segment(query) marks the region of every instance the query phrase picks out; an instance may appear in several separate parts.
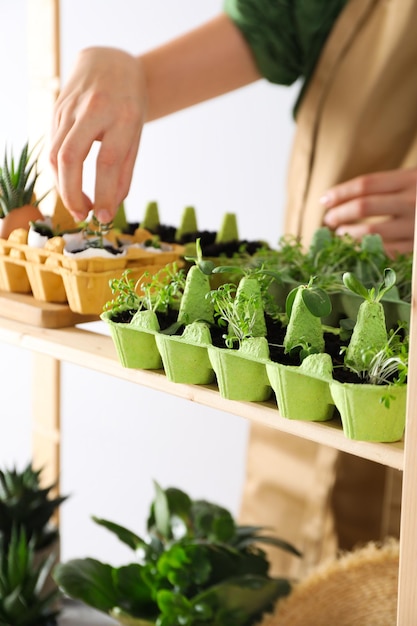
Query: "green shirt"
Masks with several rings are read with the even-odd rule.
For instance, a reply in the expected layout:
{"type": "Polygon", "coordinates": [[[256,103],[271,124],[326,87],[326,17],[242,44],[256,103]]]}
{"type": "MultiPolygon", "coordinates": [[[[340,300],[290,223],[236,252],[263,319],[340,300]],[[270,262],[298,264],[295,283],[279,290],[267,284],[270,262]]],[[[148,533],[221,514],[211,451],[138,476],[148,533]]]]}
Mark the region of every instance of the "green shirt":
{"type": "Polygon", "coordinates": [[[285,85],[290,85],[300,78],[303,84],[297,105],[312,74],[322,48],[333,25],[348,0],[224,0],[224,10],[240,30],[251,48],[260,73],[270,82],[285,85]]]}

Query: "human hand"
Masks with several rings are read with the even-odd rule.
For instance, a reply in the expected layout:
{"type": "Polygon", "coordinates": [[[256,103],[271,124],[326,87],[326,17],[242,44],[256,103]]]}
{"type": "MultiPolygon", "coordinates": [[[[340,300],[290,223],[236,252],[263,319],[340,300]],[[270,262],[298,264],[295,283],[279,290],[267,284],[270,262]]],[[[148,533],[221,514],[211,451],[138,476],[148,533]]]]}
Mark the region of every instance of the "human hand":
{"type": "Polygon", "coordinates": [[[376,233],[381,234],[387,254],[392,256],[396,253],[408,253],[413,251],[414,228],[416,201],[417,168],[412,169],[401,169],[364,175],[335,186],[325,192],[320,200],[327,210],[324,217],[324,223],[339,235],[348,234],[360,240],[365,234],[376,233]]]}
{"type": "Polygon", "coordinates": [[[81,51],[71,75],[55,104],[51,134],[50,160],[56,177],[57,187],[65,205],[76,220],[84,220],[91,208],[100,222],[107,223],[112,220],[119,205],[127,195],[131,181],[142,129],[146,115],[146,95],[145,82],[139,59],[118,49],[97,47],[81,51]],[[87,197],[82,188],[83,164],[95,140],[101,144],[97,155],[94,200],[87,197]]]}

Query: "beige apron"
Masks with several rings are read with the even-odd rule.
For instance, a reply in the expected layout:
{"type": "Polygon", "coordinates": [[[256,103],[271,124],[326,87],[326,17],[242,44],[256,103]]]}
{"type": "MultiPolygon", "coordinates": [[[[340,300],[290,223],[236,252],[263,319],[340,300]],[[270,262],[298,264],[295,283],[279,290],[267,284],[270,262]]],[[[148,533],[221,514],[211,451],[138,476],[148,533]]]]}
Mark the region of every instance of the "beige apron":
{"type": "MultiPolygon", "coordinates": [[[[322,221],[324,211],[318,200],[330,186],[361,174],[417,165],[417,0],[350,0],[337,21],[327,41],[298,113],[297,128],[289,170],[286,232],[300,235],[306,244],[322,221]]],[[[304,575],[318,562],[334,554],[337,548],[350,549],[354,545],[389,535],[398,535],[401,493],[401,474],[377,464],[304,440],[257,425],[252,427],[248,448],[247,478],[243,494],[241,521],[266,525],[274,529],[277,535],[294,543],[305,554],[301,561],[276,549],[269,550],[273,573],[300,576],[304,575]]]]}

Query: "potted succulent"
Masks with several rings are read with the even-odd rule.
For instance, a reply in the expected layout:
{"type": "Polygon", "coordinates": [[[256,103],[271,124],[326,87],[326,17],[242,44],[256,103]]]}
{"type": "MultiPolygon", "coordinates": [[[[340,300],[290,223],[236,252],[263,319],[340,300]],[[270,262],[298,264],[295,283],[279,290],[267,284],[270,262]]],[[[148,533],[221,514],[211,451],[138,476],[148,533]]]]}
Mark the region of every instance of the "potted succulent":
{"type": "Polygon", "coordinates": [[[357,380],[352,383],[336,381],[330,383],[331,394],[341,416],[344,433],[348,438],[368,441],[389,442],[400,440],[403,435],[405,426],[408,364],[408,334],[401,335],[402,325],[387,332],[384,308],[381,302],[382,296],[394,286],[396,278],[395,272],[389,267],[384,273],[384,280],[376,287],[368,289],[351,273],[345,273],[343,277],[345,287],[362,298],[352,335],[344,353],[344,366],[356,376],[357,380]]]}
{"type": "Polygon", "coordinates": [[[61,595],[56,585],[51,591],[45,592],[45,584],[55,563],[55,558],[53,554],[36,564],[35,539],[28,540],[24,527],[13,527],[10,540],[6,541],[5,537],[0,537],[0,624],[18,626],[56,626],[59,613],[58,602],[61,595]]]}
{"type": "Polygon", "coordinates": [[[15,468],[0,470],[0,535],[3,539],[6,546],[10,543],[14,527],[23,528],[28,541],[33,541],[33,546],[36,551],[42,551],[56,545],[59,537],[59,530],[52,520],[59,507],[67,498],[66,496],[52,496],[55,485],[43,487],[41,483],[42,470],[36,470],[29,463],[22,471],[15,468]]]}
{"type": "Polygon", "coordinates": [[[112,616],[122,624],[133,626],[175,626],[179,624],[217,626],[250,626],[258,621],[265,612],[271,610],[276,600],[289,593],[291,586],[289,580],[272,578],[268,575],[269,563],[265,554],[259,546],[264,542],[299,555],[298,551],[288,543],[277,538],[263,536],[262,528],[237,525],[228,510],[210,502],[192,499],[184,492],[175,488],[163,489],[155,482],[155,498],[151,506],[147,524],[148,537],[144,539],[133,532],[110,521],[94,518],[97,523],[112,532],[135,552],[136,558],[132,563],[121,567],[115,567],[91,558],[74,560],[58,565],[54,572],[55,579],[66,594],[112,616]]]}
{"type": "MultiPolygon", "coordinates": [[[[60,506],[67,498],[66,496],[52,495],[55,485],[42,486],[41,481],[42,470],[35,470],[30,462],[22,471],[15,468],[0,470],[0,539],[2,546],[3,556],[7,561],[10,545],[12,555],[16,549],[16,545],[23,543],[23,535],[26,547],[22,554],[22,574],[32,569],[40,574],[37,593],[47,597],[54,597],[52,592],[56,590],[56,585],[50,576],[44,577],[50,568],[51,564],[59,559],[59,529],[54,518],[60,506]],[[49,565],[44,567],[45,562],[49,565]]],[[[23,621],[18,623],[27,624],[23,621]]]]}
{"type": "Polygon", "coordinates": [[[39,174],[37,170],[37,159],[32,159],[33,151],[30,151],[27,142],[16,159],[11,151],[10,155],[5,152],[3,165],[0,169],[0,237],[6,240],[13,230],[20,228],[28,230],[30,221],[44,219],[38,205],[43,198],[36,199],[34,191],[39,174]]]}

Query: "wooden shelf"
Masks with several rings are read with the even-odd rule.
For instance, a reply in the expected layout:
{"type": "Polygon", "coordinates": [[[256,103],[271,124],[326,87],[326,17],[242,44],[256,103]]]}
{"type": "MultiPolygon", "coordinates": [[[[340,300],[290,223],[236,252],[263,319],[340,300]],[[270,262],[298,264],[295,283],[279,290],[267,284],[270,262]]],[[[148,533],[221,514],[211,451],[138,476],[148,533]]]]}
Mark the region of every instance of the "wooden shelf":
{"type": "Polygon", "coordinates": [[[108,336],[83,328],[73,327],[58,329],[41,328],[6,319],[0,318],[0,342],[13,344],[44,355],[48,355],[59,361],[64,361],[179,397],[274,428],[278,430],[317,442],[397,469],[403,469],[403,442],[386,444],[351,441],[345,437],[338,419],[323,423],[290,420],[281,417],[274,400],[264,403],[255,403],[231,401],[221,397],[216,386],[196,386],[173,383],[168,380],[162,370],[155,371],[133,370],[122,367],[118,359],[112,339],[108,336]]]}

